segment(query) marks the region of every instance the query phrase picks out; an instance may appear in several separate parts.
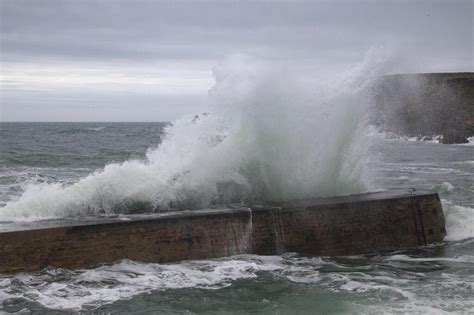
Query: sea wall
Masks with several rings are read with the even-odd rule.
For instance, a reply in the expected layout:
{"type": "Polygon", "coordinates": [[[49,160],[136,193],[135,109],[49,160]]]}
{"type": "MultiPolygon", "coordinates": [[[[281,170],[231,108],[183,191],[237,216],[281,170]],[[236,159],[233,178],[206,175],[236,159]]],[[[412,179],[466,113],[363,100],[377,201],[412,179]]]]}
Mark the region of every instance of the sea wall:
{"type": "Polygon", "coordinates": [[[384,76],[379,79],[373,90],[374,102],[371,119],[373,123],[383,130],[413,137],[424,136],[443,135],[443,143],[458,143],[467,142],[466,138],[474,135],[474,73],[428,73],[424,74],[399,74],[384,76]]]}
{"type": "Polygon", "coordinates": [[[0,224],[0,273],[40,270],[49,266],[68,268],[79,268],[114,262],[125,258],[139,261],[163,263],[194,259],[203,259],[249,253],[264,255],[280,254],[284,252],[297,252],[307,255],[350,255],[361,254],[381,249],[395,249],[420,246],[442,241],[445,235],[444,218],[438,194],[427,191],[393,191],[387,192],[331,198],[297,201],[266,206],[239,207],[188,211],[116,218],[47,221],[21,224],[6,223],[0,224]]]}

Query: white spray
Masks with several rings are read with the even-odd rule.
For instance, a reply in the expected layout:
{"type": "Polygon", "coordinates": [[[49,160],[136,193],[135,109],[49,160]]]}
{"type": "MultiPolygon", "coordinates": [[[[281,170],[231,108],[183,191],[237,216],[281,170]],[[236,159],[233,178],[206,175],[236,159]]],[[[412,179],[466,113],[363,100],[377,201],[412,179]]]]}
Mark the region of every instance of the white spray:
{"type": "Polygon", "coordinates": [[[131,211],[135,208],[160,210],[165,209],[199,208],[232,202],[260,202],[356,193],[367,190],[370,176],[367,171],[368,145],[363,117],[369,104],[367,92],[372,80],[380,74],[379,62],[371,53],[366,57],[366,61],[338,80],[307,80],[287,67],[269,65],[249,57],[240,55],[230,57],[214,70],[216,83],[209,93],[212,113],[181,118],[166,129],[166,136],[159,146],[148,151],[145,160],[132,160],[119,164],[111,164],[72,185],[50,184],[29,186],[18,200],[0,208],[0,220],[32,220],[40,218],[103,214],[131,211]]]}

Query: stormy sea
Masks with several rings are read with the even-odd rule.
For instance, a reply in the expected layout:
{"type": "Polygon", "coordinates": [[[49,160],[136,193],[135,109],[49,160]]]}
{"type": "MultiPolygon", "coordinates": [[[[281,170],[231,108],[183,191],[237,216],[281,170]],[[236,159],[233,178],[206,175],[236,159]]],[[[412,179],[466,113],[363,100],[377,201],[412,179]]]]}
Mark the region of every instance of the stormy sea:
{"type": "Polygon", "coordinates": [[[242,255],[223,258],[167,264],[144,263],[126,260],[94,268],[73,270],[50,268],[37,272],[0,275],[0,312],[24,313],[37,312],[58,313],[82,312],[127,313],[299,313],[462,312],[474,312],[474,140],[464,144],[448,144],[389,136],[370,123],[366,116],[371,100],[367,90],[378,75],[377,67],[364,65],[345,76],[330,81],[312,82],[310,78],[293,78],[284,71],[263,69],[246,61],[235,61],[215,69],[216,86],[209,92],[211,111],[190,115],[172,122],[126,123],[102,122],[0,123],[0,221],[10,223],[70,217],[92,217],[119,216],[144,211],[152,212],[187,209],[197,209],[226,204],[343,195],[396,188],[430,189],[439,193],[443,205],[447,231],[445,242],[421,248],[346,257],[308,257],[289,252],[279,256],[242,255]]]}

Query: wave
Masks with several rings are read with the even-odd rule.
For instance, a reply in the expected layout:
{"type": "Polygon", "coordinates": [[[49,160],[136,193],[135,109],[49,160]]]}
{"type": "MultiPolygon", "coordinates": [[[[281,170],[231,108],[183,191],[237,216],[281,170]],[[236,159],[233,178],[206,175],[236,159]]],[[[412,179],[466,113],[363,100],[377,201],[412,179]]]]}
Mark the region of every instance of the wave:
{"type": "MultiPolygon", "coordinates": [[[[391,131],[386,131],[381,129],[374,125],[370,125],[368,129],[369,135],[371,137],[377,138],[385,140],[392,140],[412,142],[421,142],[438,144],[442,144],[443,135],[422,135],[414,137],[399,133],[391,131]]],[[[456,143],[450,145],[470,146],[474,145],[474,136],[467,138],[468,143],[456,143]]]]}
{"type": "Polygon", "coordinates": [[[442,136],[440,135],[423,136],[413,137],[390,131],[385,131],[380,129],[374,125],[370,125],[368,129],[369,133],[369,136],[385,140],[395,140],[399,141],[418,142],[437,143],[441,143],[442,136]]]}
{"type": "Polygon", "coordinates": [[[468,142],[463,144],[459,144],[461,145],[468,146],[474,146],[474,136],[467,138],[468,142]]]}
{"type": "Polygon", "coordinates": [[[120,164],[109,164],[72,185],[57,183],[30,185],[17,201],[7,203],[0,211],[0,220],[17,220],[125,212],[132,209],[149,210],[200,208],[215,204],[253,200],[282,200],[365,192],[370,186],[370,173],[368,167],[370,140],[367,136],[364,116],[369,103],[368,88],[383,69],[382,62],[372,52],[352,71],[335,79],[318,81],[303,79],[288,68],[266,63],[244,55],[231,56],[214,69],[215,86],[209,91],[212,112],[181,118],[165,128],[165,138],[158,147],[149,149],[144,160],[130,160],[120,164]]]}
{"type": "MultiPolygon", "coordinates": [[[[80,311],[90,311],[121,300],[127,300],[144,293],[157,294],[164,290],[180,289],[199,288],[207,291],[231,287],[236,280],[246,280],[259,279],[250,285],[260,286],[266,282],[271,286],[276,282],[290,282],[296,285],[312,286],[317,290],[323,290],[334,296],[344,296],[348,293],[356,296],[358,300],[370,298],[371,303],[370,307],[377,313],[388,308],[392,312],[406,311],[411,312],[430,307],[438,312],[443,311],[460,311],[474,308],[471,296],[474,277],[444,269],[443,273],[432,273],[443,265],[474,264],[474,257],[467,255],[456,257],[414,257],[403,254],[370,257],[358,256],[333,258],[303,257],[290,253],[279,256],[242,255],[218,259],[190,261],[173,264],[142,263],[126,260],[92,269],[71,271],[57,268],[50,268],[38,273],[21,273],[0,278],[0,305],[34,303],[49,310],[80,311]],[[271,281],[263,275],[271,272],[271,281]],[[450,298],[446,298],[447,291],[452,293],[450,298]]],[[[351,310],[359,306],[355,303],[350,305],[351,310]]],[[[182,303],[189,304],[191,300],[185,298],[182,303]]],[[[368,310],[361,308],[360,312],[364,313],[368,310]]]]}
{"type": "Polygon", "coordinates": [[[87,131],[101,131],[105,129],[107,127],[89,127],[91,128],[86,128],[87,131]]]}
{"type": "Polygon", "coordinates": [[[0,302],[11,299],[33,297],[32,300],[50,309],[69,310],[80,310],[84,306],[92,307],[112,303],[119,300],[129,299],[136,295],[156,290],[188,288],[216,289],[225,287],[230,285],[231,281],[239,279],[255,278],[258,271],[271,271],[282,269],[281,258],[271,256],[265,259],[266,263],[259,259],[255,261],[240,259],[191,261],[177,264],[169,264],[165,265],[141,263],[125,260],[110,266],[105,266],[89,270],[71,271],[60,269],[48,269],[43,276],[46,285],[38,287],[34,284],[39,279],[33,274],[20,274],[12,278],[0,279],[0,302]],[[20,286],[20,288],[11,292],[8,288],[20,286]]]}
{"type": "Polygon", "coordinates": [[[80,127],[78,126],[76,127],[64,130],[59,130],[58,133],[63,134],[76,134],[94,132],[98,132],[106,129],[106,127],[105,126],[89,127],[80,127]]]}
{"type": "Polygon", "coordinates": [[[456,188],[449,182],[443,182],[442,184],[434,186],[431,188],[433,189],[440,193],[444,193],[445,194],[450,193],[456,188]]]}
{"type": "Polygon", "coordinates": [[[442,200],[446,223],[447,235],[444,240],[451,241],[458,241],[467,239],[474,238],[474,208],[465,207],[458,205],[453,204],[445,200],[442,200]]]}

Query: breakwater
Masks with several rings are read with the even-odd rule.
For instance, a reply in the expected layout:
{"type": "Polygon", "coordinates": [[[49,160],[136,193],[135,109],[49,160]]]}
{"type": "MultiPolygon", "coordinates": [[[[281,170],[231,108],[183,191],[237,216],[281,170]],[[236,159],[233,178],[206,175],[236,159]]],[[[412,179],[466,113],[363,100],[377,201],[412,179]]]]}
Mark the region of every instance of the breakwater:
{"type": "Polygon", "coordinates": [[[24,223],[0,223],[0,273],[35,271],[50,266],[68,268],[83,268],[116,261],[125,258],[139,261],[165,263],[185,260],[213,258],[248,253],[264,255],[273,255],[285,252],[296,252],[307,255],[355,255],[382,249],[395,249],[420,246],[442,241],[445,235],[444,217],[438,195],[432,191],[410,190],[397,190],[367,194],[294,201],[266,205],[236,206],[218,209],[208,209],[106,218],[65,219],[24,223]]]}

